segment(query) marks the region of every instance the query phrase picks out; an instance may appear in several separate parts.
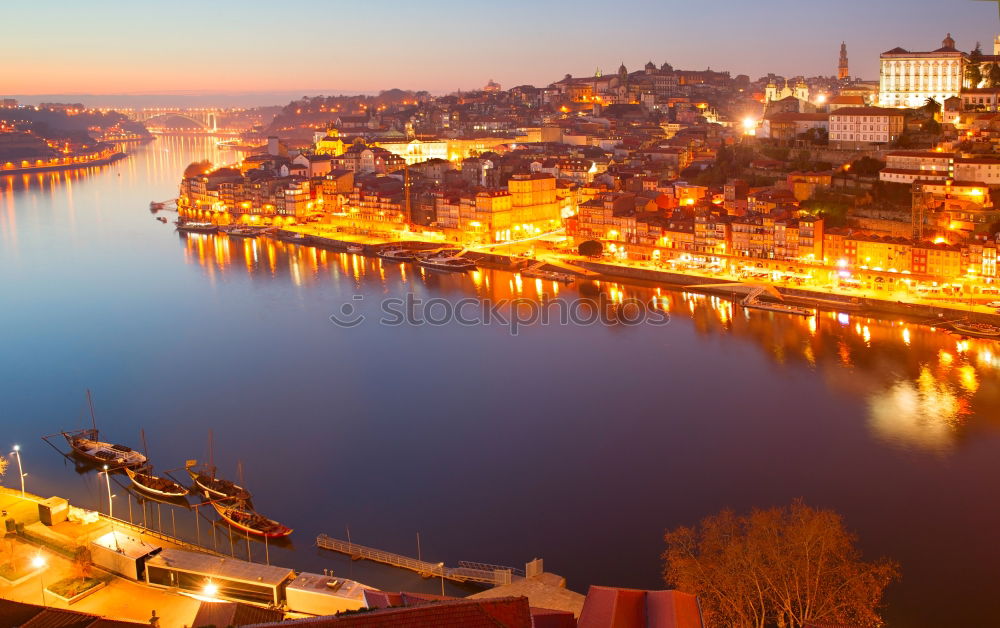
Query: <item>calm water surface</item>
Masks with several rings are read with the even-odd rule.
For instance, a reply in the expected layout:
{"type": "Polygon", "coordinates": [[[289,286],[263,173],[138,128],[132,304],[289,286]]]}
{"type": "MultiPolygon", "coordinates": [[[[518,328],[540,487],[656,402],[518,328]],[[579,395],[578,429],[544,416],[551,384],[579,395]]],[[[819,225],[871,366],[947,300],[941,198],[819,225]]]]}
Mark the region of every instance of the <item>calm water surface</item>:
{"type": "MultiPolygon", "coordinates": [[[[240,461],[259,510],[296,528],[290,544],[269,549],[271,562],[314,571],[326,568],[386,589],[437,590],[437,581],[320,552],[312,546],[318,532],[415,556],[419,532],[423,559],[451,564],[464,560],[519,566],[536,556],[581,592],[590,584],[659,587],[663,531],[718,511],[784,504],[796,498],[843,513],[869,555],[886,554],[902,562],[904,579],[891,589],[889,616],[894,626],[987,625],[998,613],[1000,502],[1000,345],[905,323],[828,312],[811,321],[735,308],[727,301],[666,290],[601,283],[562,287],[492,271],[448,277],[368,258],[269,241],[180,234],[151,217],[147,203],[173,197],[184,165],[207,156],[219,163],[234,159],[204,139],[162,138],[111,168],[0,179],[0,286],[2,447],[21,443],[31,492],[63,495],[86,507],[106,509],[96,473],[75,469],[39,437],[86,425],[84,389],[93,389],[100,429],[107,438],[136,445],[144,428],[151,457],[163,471],[208,456],[208,429],[215,431],[215,460],[222,473],[235,477],[240,461]],[[377,319],[379,299],[407,295],[450,299],[551,295],[570,300],[622,295],[656,301],[673,313],[669,326],[533,326],[512,337],[504,326],[333,326],[327,318],[349,302],[377,319]]],[[[116,485],[115,512],[194,538],[194,512],[138,501],[116,485]]],[[[223,550],[247,554],[220,526],[213,541],[223,550]]],[[[197,530],[209,546],[214,515],[204,513],[197,530]]],[[[263,546],[253,543],[254,559],[263,560],[263,546]]]]}

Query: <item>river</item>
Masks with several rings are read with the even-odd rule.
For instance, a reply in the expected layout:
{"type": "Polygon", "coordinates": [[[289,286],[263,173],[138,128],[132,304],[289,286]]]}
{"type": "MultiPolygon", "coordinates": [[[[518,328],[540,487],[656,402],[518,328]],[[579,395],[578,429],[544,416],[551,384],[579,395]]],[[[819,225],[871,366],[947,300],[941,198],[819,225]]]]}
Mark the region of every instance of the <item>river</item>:
{"type": "MultiPolygon", "coordinates": [[[[421,272],[411,266],[273,241],[179,234],[148,211],[149,201],[172,198],[184,166],[197,159],[233,160],[205,138],[162,137],[110,167],[0,178],[0,325],[3,341],[0,380],[5,447],[21,444],[29,491],[107,511],[102,482],[92,470],[76,470],[39,437],[89,425],[84,390],[93,390],[98,426],[106,438],[139,446],[144,429],[150,456],[160,470],[179,469],[189,459],[207,460],[209,429],[214,432],[214,461],[225,476],[242,469],[259,510],[295,528],[291,543],[268,547],[270,562],[313,571],[326,568],[381,588],[435,591],[438,581],[321,552],[312,546],[318,533],[416,556],[434,562],[470,561],[519,566],[536,557],[581,593],[591,584],[661,587],[662,532],[719,511],[789,503],[796,498],[841,512],[868,556],[888,555],[902,564],[903,579],[890,587],[887,615],[892,626],[985,625],[1000,612],[997,595],[1000,517],[1000,343],[961,338],[912,323],[827,312],[812,320],[737,308],[726,300],[647,286],[587,282],[566,287],[487,270],[463,276],[421,272]],[[466,299],[537,298],[543,293],[569,303],[638,298],[671,313],[669,324],[526,324],[513,335],[503,322],[383,325],[377,321],[384,299],[406,296],[456,305],[466,299]],[[334,325],[329,316],[351,310],[368,318],[352,328],[334,325]]],[[[194,512],[138,502],[116,482],[115,515],[194,536],[194,512]]],[[[204,513],[197,532],[204,543],[247,554],[220,526],[209,539],[214,514],[204,513]]],[[[253,543],[254,559],[264,560],[264,547],[253,543]]]]}

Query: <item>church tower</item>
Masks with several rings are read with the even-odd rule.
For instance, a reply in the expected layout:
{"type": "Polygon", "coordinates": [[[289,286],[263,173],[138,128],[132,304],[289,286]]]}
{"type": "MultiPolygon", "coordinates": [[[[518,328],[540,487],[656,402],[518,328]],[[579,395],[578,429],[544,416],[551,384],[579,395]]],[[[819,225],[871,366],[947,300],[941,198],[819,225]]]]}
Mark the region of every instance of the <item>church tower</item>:
{"type": "Polygon", "coordinates": [[[848,55],[847,52],[846,42],[842,42],[838,68],[838,80],[848,80],[850,76],[849,71],[848,55]]]}

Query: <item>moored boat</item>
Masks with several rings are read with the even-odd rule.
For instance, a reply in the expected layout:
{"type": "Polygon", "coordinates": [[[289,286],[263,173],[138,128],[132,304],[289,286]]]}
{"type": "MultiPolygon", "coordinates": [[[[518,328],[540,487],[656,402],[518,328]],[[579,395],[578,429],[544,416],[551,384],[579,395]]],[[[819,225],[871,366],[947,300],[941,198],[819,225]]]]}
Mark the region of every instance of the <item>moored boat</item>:
{"type": "Polygon", "coordinates": [[[216,477],[214,467],[197,468],[191,461],[186,466],[186,470],[194,483],[195,487],[211,499],[232,499],[246,502],[252,498],[248,490],[231,481],[216,477]]]}
{"type": "Polygon", "coordinates": [[[135,470],[126,466],[125,471],[132,482],[138,489],[162,498],[171,499],[176,499],[188,495],[189,490],[178,483],[170,479],[158,476],[152,474],[152,469],[146,468],[142,468],[135,470]]]}
{"type": "Polygon", "coordinates": [[[176,226],[177,230],[182,232],[201,233],[216,233],[218,230],[218,226],[212,223],[202,222],[181,222],[179,221],[176,226]]]}
{"type": "Polygon", "coordinates": [[[261,229],[250,227],[232,226],[230,227],[224,228],[224,233],[230,236],[239,237],[255,237],[261,233],[261,229]]]}
{"type": "Polygon", "coordinates": [[[576,276],[566,273],[536,269],[528,269],[521,271],[521,276],[529,278],[534,278],[555,281],[565,283],[571,283],[576,280],[576,276]]]}
{"type": "Polygon", "coordinates": [[[346,248],[347,252],[355,254],[360,254],[364,253],[364,246],[359,244],[349,244],[346,248]]]}
{"type": "Polygon", "coordinates": [[[78,455],[91,461],[114,468],[121,467],[136,467],[144,465],[147,461],[146,456],[126,446],[98,440],[99,436],[97,428],[70,432],[61,432],[69,445],[78,455]]]}
{"type": "Polygon", "coordinates": [[[975,323],[964,321],[951,322],[951,328],[958,333],[964,335],[981,338],[996,338],[1000,339],[1000,327],[985,323],[975,323]]]}
{"type": "Polygon", "coordinates": [[[453,272],[468,272],[477,268],[476,264],[470,260],[459,257],[425,257],[417,260],[418,264],[423,267],[434,270],[453,272]]]}
{"type": "Polygon", "coordinates": [[[815,315],[814,311],[809,309],[791,305],[776,303],[772,303],[762,302],[755,299],[745,299],[740,303],[743,307],[807,317],[811,317],[815,315]]]}
{"type": "Polygon", "coordinates": [[[289,536],[294,530],[268,518],[251,509],[231,503],[221,503],[217,501],[211,501],[212,505],[222,519],[232,526],[247,533],[267,538],[280,538],[289,536]]]}
{"type": "Polygon", "coordinates": [[[403,262],[416,260],[414,252],[406,249],[382,249],[377,252],[377,256],[385,260],[403,262]]]}

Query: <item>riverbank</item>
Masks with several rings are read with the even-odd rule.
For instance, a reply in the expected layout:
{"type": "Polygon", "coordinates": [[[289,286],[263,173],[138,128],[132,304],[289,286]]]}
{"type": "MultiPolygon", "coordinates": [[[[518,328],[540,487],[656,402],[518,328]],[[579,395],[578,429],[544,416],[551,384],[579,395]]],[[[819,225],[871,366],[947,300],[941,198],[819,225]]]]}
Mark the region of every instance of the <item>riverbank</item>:
{"type": "MultiPolygon", "coordinates": [[[[540,254],[529,257],[474,250],[463,254],[484,267],[516,272],[529,263],[538,262],[557,265],[560,271],[575,272],[581,276],[592,275],[617,281],[651,282],[724,296],[737,300],[745,296],[753,287],[747,283],[711,275],[702,275],[616,264],[563,254],[540,254]]],[[[870,293],[845,294],[801,288],[753,280],[753,284],[765,284],[776,289],[789,303],[827,310],[860,311],[894,317],[901,316],[933,325],[937,321],[948,321],[966,319],[977,322],[1000,325],[1000,315],[984,305],[944,304],[925,299],[904,301],[878,297],[870,293]]],[[[335,236],[305,227],[291,227],[279,231],[279,235],[304,234],[308,239],[300,243],[344,250],[351,245],[362,245],[364,254],[374,254],[378,249],[389,246],[419,249],[449,246],[448,243],[427,241],[414,238],[407,240],[387,240],[370,236],[339,233],[335,236]]]]}
{"type": "Polygon", "coordinates": [[[0,167],[0,177],[6,176],[56,171],[65,171],[83,169],[100,166],[108,165],[118,161],[126,157],[128,153],[122,152],[116,152],[109,156],[99,159],[90,161],[48,165],[35,166],[11,168],[4,168],[0,167]]]}
{"type": "MultiPolygon", "coordinates": [[[[924,317],[929,325],[938,319],[949,320],[968,318],[973,321],[1000,325],[1000,315],[989,311],[983,305],[978,308],[950,307],[937,303],[896,301],[865,295],[844,295],[766,283],[794,303],[826,309],[837,309],[841,305],[846,311],[854,310],[919,319],[924,317]]],[[[594,261],[574,260],[570,263],[618,280],[628,279],[673,285],[710,293],[731,296],[744,295],[751,289],[745,284],[716,277],[624,266],[594,261]]]]}

